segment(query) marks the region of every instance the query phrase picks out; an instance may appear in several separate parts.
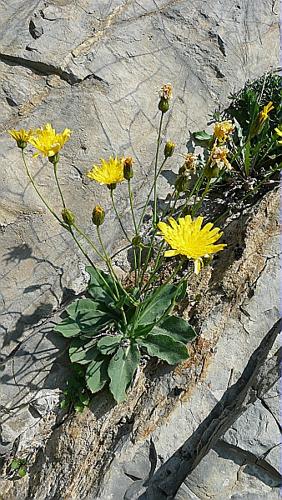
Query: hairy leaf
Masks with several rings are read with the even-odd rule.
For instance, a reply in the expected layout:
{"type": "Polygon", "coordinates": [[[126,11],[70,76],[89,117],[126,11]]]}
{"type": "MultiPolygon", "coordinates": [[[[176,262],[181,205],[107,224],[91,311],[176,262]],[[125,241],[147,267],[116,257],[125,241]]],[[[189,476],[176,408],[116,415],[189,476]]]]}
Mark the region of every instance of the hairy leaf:
{"type": "Polygon", "coordinates": [[[104,358],[91,362],[88,366],[86,372],[86,377],[85,375],[87,385],[91,392],[95,393],[101,390],[104,386],[108,380],[107,368],[108,364],[108,358],[104,358]]]}
{"type": "Polygon", "coordinates": [[[171,336],[159,333],[155,334],[151,333],[144,339],[137,340],[142,346],[146,348],[149,355],[157,357],[163,360],[172,365],[181,362],[189,357],[187,349],[185,345],[181,342],[174,340],[171,336]]]}
{"type": "Polygon", "coordinates": [[[72,363],[87,364],[95,359],[99,353],[96,346],[96,339],[88,342],[83,339],[78,338],[73,340],[69,348],[69,356],[72,363]]]}
{"type": "Polygon", "coordinates": [[[109,376],[111,380],[109,387],[111,392],[115,399],[118,403],[124,401],[126,398],[126,390],[131,381],[138,366],[140,361],[140,353],[138,347],[134,342],[127,347],[120,347],[116,353],[112,358],[109,364],[108,371],[109,376]]]}
{"type": "Polygon", "coordinates": [[[196,333],[192,327],[188,322],[181,318],[174,316],[170,316],[164,320],[160,325],[153,328],[152,334],[159,333],[167,335],[170,335],[173,339],[186,344],[190,341],[194,339],[196,335],[196,333]]]}
{"type": "Polygon", "coordinates": [[[115,351],[119,345],[123,337],[122,335],[117,335],[115,336],[105,336],[100,339],[97,344],[97,347],[102,354],[105,355],[109,355],[115,352],[115,351]]]}
{"type": "Polygon", "coordinates": [[[175,286],[170,284],[168,284],[158,288],[158,289],[149,296],[143,304],[138,320],[137,325],[146,325],[155,322],[159,319],[164,315],[171,304],[175,296],[177,290],[175,286]]]}
{"type": "Polygon", "coordinates": [[[73,337],[79,335],[79,334],[81,330],[77,323],[73,320],[70,318],[66,318],[59,324],[54,327],[54,331],[61,333],[64,337],[73,337]]]}

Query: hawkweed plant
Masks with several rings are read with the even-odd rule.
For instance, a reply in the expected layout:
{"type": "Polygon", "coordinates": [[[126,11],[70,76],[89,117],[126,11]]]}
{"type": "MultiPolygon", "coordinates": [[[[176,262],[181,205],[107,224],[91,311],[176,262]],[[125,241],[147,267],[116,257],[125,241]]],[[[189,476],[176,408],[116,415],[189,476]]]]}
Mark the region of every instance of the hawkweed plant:
{"type": "Polygon", "coordinates": [[[126,400],[128,390],[134,379],[142,356],[157,358],[172,365],[185,361],[189,356],[187,345],[195,336],[195,331],[187,321],[173,314],[175,306],[186,295],[187,281],[192,272],[198,274],[213,255],[222,250],[227,245],[218,242],[222,235],[221,231],[210,222],[205,223],[201,215],[194,216],[200,206],[198,198],[191,211],[176,218],[175,211],[180,193],[187,192],[187,199],[197,193],[205,178],[208,182],[200,198],[203,199],[215,174],[230,167],[226,145],[234,126],[228,121],[216,125],[212,146],[197,184],[189,191],[189,178],[198,168],[198,158],[190,152],[186,155],[184,165],[180,168],[167,211],[161,211],[158,206],[158,179],[165,165],[173,155],[176,146],[173,141],[162,143],[162,133],[166,114],[169,110],[172,97],[172,86],[166,83],[161,89],[158,102],[159,118],[152,184],[141,212],[136,211],[132,187],[134,175],[134,159],[129,156],[114,155],[93,165],[86,175],[92,181],[103,185],[108,189],[112,207],[121,229],[132,251],[134,260],[132,279],[125,281],[117,276],[113,260],[104,243],[103,225],[105,218],[104,208],[97,203],[90,215],[96,235],[95,239],[81,228],[73,211],[66,204],[59,178],[60,151],[72,135],[68,128],[58,134],[50,124],[35,130],[9,130],[10,134],[20,149],[27,176],[47,210],[70,235],[88,262],[89,283],[85,297],[75,301],[67,307],[64,319],[55,327],[55,331],[70,339],[69,353],[70,361],[78,368],[80,380],[73,391],[71,383],[66,391],[63,406],[76,405],[80,412],[88,402],[88,396],[81,384],[82,379],[86,381],[87,390],[97,394],[107,384],[116,402],[126,400]],[[57,213],[41,193],[29,168],[26,148],[29,143],[35,148],[34,158],[41,154],[51,165],[62,205],[61,213],[57,213]],[[132,220],[131,231],[124,226],[118,205],[120,183],[126,183],[132,220]],[[161,278],[160,271],[167,258],[173,258],[165,277],[161,278]],[[103,263],[105,271],[95,264],[97,260],[103,263]],[[193,271],[187,264],[187,260],[194,263],[193,271]],[[149,214],[149,227],[143,225],[149,214]]]}

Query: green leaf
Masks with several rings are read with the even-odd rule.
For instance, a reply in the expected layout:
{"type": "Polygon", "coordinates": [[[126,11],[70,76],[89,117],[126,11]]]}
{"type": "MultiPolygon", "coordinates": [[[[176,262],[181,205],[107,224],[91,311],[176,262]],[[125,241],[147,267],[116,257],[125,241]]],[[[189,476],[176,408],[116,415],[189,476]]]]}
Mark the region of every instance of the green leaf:
{"type": "Polygon", "coordinates": [[[85,406],[88,406],[90,401],[90,400],[89,396],[85,393],[81,393],[79,396],[79,399],[81,403],[85,406]]]}
{"type": "Polygon", "coordinates": [[[149,355],[157,357],[163,360],[172,365],[183,361],[189,357],[187,349],[183,343],[178,341],[174,340],[171,336],[159,333],[155,334],[151,333],[144,339],[137,339],[139,343],[146,348],[149,355]]]}
{"type": "Polygon", "coordinates": [[[21,460],[17,459],[13,459],[10,466],[11,470],[15,470],[19,469],[19,468],[21,465],[21,460]]]}
{"type": "Polygon", "coordinates": [[[169,334],[174,340],[181,342],[185,344],[192,340],[196,337],[196,333],[192,327],[188,322],[181,318],[174,316],[170,316],[158,326],[154,327],[151,334],[159,333],[167,335],[169,334]]]}
{"type": "Polygon", "coordinates": [[[54,331],[61,333],[64,337],[73,337],[79,334],[81,330],[77,323],[73,320],[70,318],[66,318],[59,324],[54,327],[54,331]]]}
{"type": "Polygon", "coordinates": [[[137,325],[147,325],[155,322],[159,319],[165,314],[169,307],[172,303],[177,289],[174,285],[168,284],[158,288],[158,289],[149,296],[143,304],[138,320],[137,325]]]}
{"type": "Polygon", "coordinates": [[[105,336],[100,339],[97,344],[97,347],[102,354],[104,355],[108,355],[113,354],[119,345],[123,337],[122,335],[118,335],[114,336],[105,336]]]}
{"type": "Polygon", "coordinates": [[[187,286],[187,280],[184,280],[183,282],[178,285],[177,286],[175,297],[175,298],[177,301],[184,300],[182,299],[186,296],[187,286]]]}
{"type": "Polygon", "coordinates": [[[66,312],[74,321],[80,313],[82,315],[84,314],[93,312],[93,310],[99,309],[100,303],[96,302],[92,299],[85,298],[83,299],[79,299],[73,302],[67,307],[66,312]]]}
{"type": "Polygon", "coordinates": [[[139,364],[140,360],[140,352],[138,346],[134,343],[133,343],[126,347],[120,347],[117,352],[112,358],[109,364],[108,371],[109,376],[111,380],[109,387],[111,392],[115,399],[118,403],[124,401],[126,398],[126,390],[130,383],[139,364]]]}
{"type": "Polygon", "coordinates": [[[95,339],[89,342],[85,341],[84,339],[79,338],[73,340],[69,348],[69,355],[71,363],[87,364],[94,360],[97,357],[98,353],[96,346],[97,340],[95,339]]]}
{"type": "Polygon", "coordinates": [[[23,466],[21,466],[18,470],[17,472],[19,477],[24,477],[26,475],[27,471],[25,467],[23,466]]]}
{"type": "Polygon", "coordinates": [[[88,289],[89,293],[93,296],[95,300],[102,301],[108,303],[115,301],[114,290],[115,292],[115,287],[114,282],[111,276],[107,273],[101,270],[98,270],[91,266],[87,266],[86,269],[90,276],[90,280],[88,285],[88,289]]]}
{"type": "Polygon", "coordinates": [[[107,368],[108,364],[108,358],[104,358],[91,362],[88,366],[86,372],[86,377],[85,375],[87,385],[91,392],[95,393],[101,390],[104,386],[108,380],[107,368]]]}
{"type": "Polygon", "coordinates": [[[196,144],[197,145],[204,147],[209,147],[210,144],[213,138],[213,135],[206,133],[208,132],[202,131],[197,131],[192,134],[196,144]]]}

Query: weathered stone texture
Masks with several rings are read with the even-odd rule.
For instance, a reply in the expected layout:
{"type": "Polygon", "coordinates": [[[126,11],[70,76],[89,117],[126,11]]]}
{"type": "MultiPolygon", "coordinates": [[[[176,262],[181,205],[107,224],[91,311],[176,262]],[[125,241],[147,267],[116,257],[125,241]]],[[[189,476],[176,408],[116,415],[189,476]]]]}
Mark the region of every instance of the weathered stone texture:
{"type": "MultiPolygon", "coordinates": [[[[5,131],[10,128],[35,127],[51,121],[58,130],[68,127],[74,131],[62,154],[59,173],[66,199],[82,225],[91,234],[90,212],[98,201],[106,208],[105,242],[110,252],[122,244],[122,236],[110,207],[108,190],[87,181],[85,171],[102,156],[118,153],[132,154],[136,158],[134,188],[139,208],[148,192],[157,126],[157,91],[164,82],[172,82],[175,96],[162,137],[176,140],[179,153],[185,153],[190,130],[201,129],[216,106],[224,106],[230,93],[242,86],[247,80],[279,66],[278,2],[263,0],[208,0],[110,0],[0,1],[0,57],[1,149],[0,192],[1,314],[0,333],[2,382],[0,408],[2,413],[0,453],[27,453],[30,461],[30,475],[19,482],[1,481],[5,499],[97,498],[113,494],[116,500],[131,486],[139,491],[131,477],[136,460],[142,480],[148,472],[148,438],[172,410],[180,394],[186,395],[176,408],[170,425],[154,432],[154,441],[158,454],[166,459],[198,425],[224,393],[229,380],[237,379],[251,354],[277,317],[277,242],[275,196],[264,201],[256,217],[240,219],[248,228],[244,258],[234,262],[233,250],[226,257],[228,265],[219,260],[217,270],[225,300],[208,294],[202,306],[202,334],[187,369],[148,368],[147,379],[141,372],[127,404],[115,409],[106,394],[97,397],[90,410],[60,426],[57,403],[67,372],[64,341],[52,333],[53,312],[60,312],[62,301],[83,290],[86,282],[83,257],[45,210],[25,176],[19,151],[5,131]],[[139,447],[139,458],[130,462],[131,472],[115,477],[113,464],[107,484],[101,484],[104,465],[109,463],[116,450],[128,449],[128,434],[136,443],[137,448],[129,447],[132,458],[139,447]],[[207,359],[218,338],[216,361],[209,368],[207,359]],[[190,387],[204,375],[208,376],[189,397],[190,387]],[[254,298],[244,302],[250,288],[255,290],[254,298]]],[[[266,452],[270,465],[277,467],[276,430],[278,415],[274,397],[269,393],[249,411],[258,418],[256,430],[266,424],[267,415],[273,426],[262,443],[259,431],[250,438],[257,451],[266,452]]],[[[61,207],[48,162],[30,158],[30,165],[40,188],[59,212],[61,207]]],[[[259,479],[235,491],[232,499],[264,498],[274,486],[266,482],[260,491],[261,474],[259,479]]],[[[256,454],[240,431],[233,427],[224,445],[237,438],[241,450],[256,454]]],[[[123,185],[118,191],[119,207],[129,228],[129,210],[126,190],[123,185]]],[[[215,449],[205,457],[212,469],[217,462],[219,471],[225,458],[215,449]]],[[[230,472],[226,482],[231,484],[238,471],[232,459],[228,460],[230,472]]],[[[159,190],[160,199],[165,197],[169,184],[163,176],[159,190]]],[[[169,167],[177,170],[182,156],[175,156],[169,167]]],[[[203,498],[189,488],[189,498],[203,498]]],[[[240,418],[250,419],[248,412],[240,418]]],[[[128,498],[134,499],[133,489],[128,498]]]]}

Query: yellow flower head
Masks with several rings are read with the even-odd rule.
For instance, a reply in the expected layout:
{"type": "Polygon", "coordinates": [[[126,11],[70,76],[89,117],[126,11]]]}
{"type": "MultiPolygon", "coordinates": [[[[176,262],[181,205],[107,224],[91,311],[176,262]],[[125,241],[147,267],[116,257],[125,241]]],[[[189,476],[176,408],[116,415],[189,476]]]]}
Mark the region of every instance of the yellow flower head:
{"type": "Polygon", "coordinates": [[[278,140],[278,144],[282,145],[282,126],[280,125],[279,127],[275,128],[275,131],[279,138],[281,138],[281,140],[278,140]]]}
{"type": "Polygon", "coordinates": [[[227,158],[227,156],[229,152],[228,148],[224,146],[214,146],[211,152],[210,159],[210,166],[213,167],[218,167],[219,170],[226,168],[227,170],[231,170],[233,168],[227,158]]]}
{"type": "Polygon", "coordinates": [[[165,84],[161,87],[159,94],[160,97],[165,99],[168,100],[172,98],[172,85],[169,83],[165,84]]]}
{"type": "Polygon", "coordinates": [[[19,148],[24,149],[26,146],[30,138],[33,133],[33,130],[18,129],[20,130],[10,129],[12,130],[8,130],[8,132],[13,139],[15,139],[19,148]]]}
{"type": "Polygon", "coordinates": [[[58,154],[64,145],[70,138],[71,130],[66,128],[62,133],[56,133],[55,128],[54,130],[49,122],[44,127],[36,130],[34,134],[30,137],[29,142],[39,151],[33,155],[36,157],[41,154],[45,157],[53,157],[58,154]]]}
{"type": "Polygon", "coordinates": [[[261,124],[265,122],[268,117],[270,111],[274,109],[274,107],[272,101],[271,101],[266,105],[265,105],[259,115],[259,117],[261,124]]]}
{"type": "Polygon", "coordinates": [[[181,216],[177,221],[171,217],[168,220],[169,223],[160,222],[158,225],[164,239],[173,249],[166,251],[164,255],[168,257],[178,255],[182,255],[194,260],[194,269],[196,274],[199,273],[203,265],[203,258],[223,250],[226,244],[214,244],[223,234],[219,228],[213,228],[213,223],[208,223],[202,227],[203,217],[199,216],[194,221],[189,214],[183,218],[181,216]]]}
{"type": "Polygon", "coordinates": [[[124,173],[124,158],[120,158],[116,156],[117,157],[110,157],[108,161],[102,158],[101,160],[101,165],[94,165],[92,169],[86,174],[89,179],[97,181],[101,184],[105,184],[109,186],[114,186],[119,183],[125,180],[124,173]]]}
{"type": "Polygon", "coordinates": [[[214,130],[213,134],[214,136],[218,141],[218,142],[222,143],[226,142],[229,138],[230,134],[234,131],[234,126],[230,120],[220,122],[216,122],[214,126],[214,130]]]}

